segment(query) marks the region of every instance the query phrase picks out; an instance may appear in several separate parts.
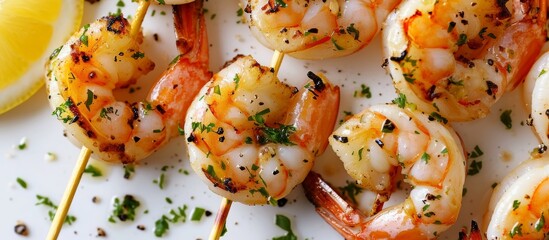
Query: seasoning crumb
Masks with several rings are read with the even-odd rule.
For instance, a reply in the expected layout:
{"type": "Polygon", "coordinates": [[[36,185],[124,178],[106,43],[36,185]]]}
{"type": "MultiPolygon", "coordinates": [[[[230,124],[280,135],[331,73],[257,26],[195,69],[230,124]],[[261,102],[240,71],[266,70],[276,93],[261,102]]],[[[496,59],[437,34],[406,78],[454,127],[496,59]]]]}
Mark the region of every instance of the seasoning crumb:
{"type": "Polygon", "coordinates": [[[277,206],[280,207],[284,207],[287,203],[289,201],[285,198],[280,198],[282,199],[278,199],[277,202],[277,206]]]}
{"type": "Polygon", "coordinates": [[[15,233],[22,236],[27,236],[29,235],[29,231],[28,228],[24,222],[18,221],[14,228],[15,233]]]}
{"type": "Polygon", "coordinates": [[[95,196],[92,198],[92,202],[97,204],[98,203],[100,202],[100,198],[97,196],[95,196]]]}
{"type": "Polygon", "coordinates": [[[107,235],[106,233],[102,228],[98,227],[97,228],[97,237],[106,237],[107,235]]]}
{"type": "Polygon", "coordinates": [[[137,225],[137,229],[143,231],[147,230],[146,229],[144,225],[137,225]]]}
{"type": "Polygon", "coordinates": [[[57,155],[55,153],[51,152],[47,152],[44,157],[44,158],[47,162],[51,162],[56,160],[57,159],[57,155]]]}

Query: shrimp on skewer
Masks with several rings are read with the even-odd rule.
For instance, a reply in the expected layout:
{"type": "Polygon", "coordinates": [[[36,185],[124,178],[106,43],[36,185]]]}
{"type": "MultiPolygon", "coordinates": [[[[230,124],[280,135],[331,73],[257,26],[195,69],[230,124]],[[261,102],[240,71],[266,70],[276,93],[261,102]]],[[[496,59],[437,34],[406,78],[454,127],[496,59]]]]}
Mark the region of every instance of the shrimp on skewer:
{"type": "Polygon", "coordinates": [[[213,77],[198,94],[188,111],[184,128],[192,167],[212,191],[228,199],[248,204],[260,204],[273,203],[285,196],[298,184],[303,180],[313,165],[314,159],[324,151],[327,145],[327,139],[331,132],[336,120],[339,104],[339,87],[333,86],[323,77],[309,71],[308,76],[311,80],[301,89],[289,86],[279,81],[271,69],[259,65],[251,56],[237,56],[231,63],[213,77]]]}
{"type": "Polygon", "coordinates": [[[504,179],[494,190],[491,198],[488,212],[486,214],[485,223],[487,226],[486,235],[489,240],[514,239],[545,239],[549,230],[549,194],[549,157],[545,156],[537,156],[526,161],[520,165],[508,175],[504,179]]]}
{"type": "Polygon", "coordinates": [[[489,112],[491,107],[506,91],[510,91],[520,84],[533,63],[545,41],[546,0],[478,1],[449,0],[431,1],[418,1],[408,0],[403,2],[387,19],[383,34],[384,53],[387,59],[387,67],[398,92],[405,94],[409,101],[417,105],[418,109],[427,113],[436,113],[452,121],[466,121],[485,117],[489,112]]]}
{"type": "Polygon", "coordinates": [[[530,71],[526,78],[524,86],[524,91],[523,93],[527,107],[530,108],[531,113],[532,125],[540,140],[545,146],[549,146],[549,74],[546,72],[549,71],[549,51],[541,55],[530,71]]]}
{"type": "Polygon", "coordinates": [[[185,113],[193,97],[212,75],[208,70],[208,48],[206,31],[201,9],[202,1],[173,7],[177,39],[177,46],[181,54],[177,62],[168,69],[156,83],[144,102],[130,103],[117,100],[113,94],[113,89],[127,87],[139,78],[153,69],[154,64],[140,49],[142,35],[136,39],[130,35],[130,24],[121,16],[110,16],[104,17],[86,26],[78,32],[53,56],[48,67],[47,82],[50,104],[54,110],[53,114],[63,123],[68,133],[89,149],[100,159],[111,162],[131,163],[146,157],[166,143],[171,138],[178,135],[178,128],[183,125],[185,113]]]}
{"type": "Polygon", "coordinates": [[[320,59],[338,57],[351,54],[368,45],[380,29],[383,22],[388,14],[401,0],[368,1],[360,0],[334,0],[322,1],[318,0],[306,1],[287,0],[283,1],[263,0],[240,0],[242,5],[250,28],[254,36],[265,46],[273,50],[277,50],[297,58],[308,59],[320,59]]]}
{"type": "Polygon", "coordinates": [[[342,198],[323,181],[318,174],[310,174],[303,183],[306,195],[315,206],[318,213],[347,239],[430,239],[449,228],[457,219],[461,205],[462,191],[465,178],[465,158],[459,138],[453,130],[420,113],[400,108],[394,105],[376,105],[354,116],[337,129],[329,140],[333,149],[343,162],[346,170],[359,186],[374,192],[378,195],[371,212],[365,214],[356,209],[342,198]],[[404,175],[404,181],[412,185],[410,196],[402,203],[382,210],[383,204],[389,197],[394,189],[397,171],[404,175]]]}

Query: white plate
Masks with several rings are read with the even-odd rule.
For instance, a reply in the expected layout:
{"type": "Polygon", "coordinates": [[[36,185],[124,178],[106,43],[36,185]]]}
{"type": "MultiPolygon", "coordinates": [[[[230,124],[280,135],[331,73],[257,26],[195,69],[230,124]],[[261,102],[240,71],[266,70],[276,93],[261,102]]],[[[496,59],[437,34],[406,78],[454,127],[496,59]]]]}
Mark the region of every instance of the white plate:
{"type": "MultiPolygon", "coordinates": [[[[92,159],[91,164],[101,167],[104,176],[96,178],[84,174],[69,213],[77,218],[75,223],[63,227],[59,239],[96,239],[97,228],[104,228],[109,239],[154,239],[154,224],[162,215],[179,206],[188,205],[187,215],[196,207],[201,207],[213,212],[212,216],[203,218],[200,222],[189,221],[172,225],[163,239],[207,239],[221,198],[209,191],[190,169],[184,144],[184,140],[181,136],[145,160],[131,180],[123,179],[123,166],[106,164],[92,159]],[[112,211],[112,201],[114,197],[122,198],[126,194],[133,194],[141,203],[135,222],[113,223],[107,221],[112,211]],[[153,183],[163,172],[167,178],[164,189],[153,183]],[[180,169],[190,171],[189,175],[179,173],[180,169]],[[92,203],[92,197],[98,197],[99,203],[92,203]],[[146,226],[144,231],[136,229],[138,225],[146,226]],[[165,172],[160,169],[164,166],[169,166],[165,172]],[[170,205],[165,198],[173,199],[170,205]]],[[[62,126],[51,114],[44,88],[28,101],[15,109],[0,116],[0,212],[4,215],[0,219],[0,237],[8,239],[21,239],[14,232],[14,227],[18,221],[24,222],[30,230],[29,239],[44,239],[51,223],[48,217],[48,208],[37,204],[36,194],[46,196],[58,205],[80,150],[64,138],[62,126]],[[22,138],[27,138],[27,147],[20,151],[17,146],[22,138]],[[24,190],[16,181],[17,177],[25,180],[29,186],[24,190]],[[49,161],[44,157],[49,151],[57,156],[57,160],[49,161]]],[[[528,116],[523,107],[519,91],[515,91],[504,96],[487,118],[468,123],[453,124],[463,139],[467,151],[471,151],[477,144],[485,154],[480,159],[484,165],[479,174],[467,177],[466,184],[467,192],[464,198],[462,212],[454,227],[442,235],[441,239],[456,239],[458,231],[464,226],[468,227],[472,219],[481,221],[493,185],[521,161],[527,158],[530,150],[539,144],[528,126],[523,124],[528,116]],[[499,119],[501,111],[512,109],[513,128],[507,131],[499,119]]],[[[381,67],[382,61],[379,35],[367,48],[351,56],[332,60],[316,61],[305,61],[286,57],[279,73],[281,78],[293,84],[302,84],[306,79],[306,71],[321,71],[333,81],[342,87],[341,118],[344,111],[357,112],[373,104],[389,102],[396,96],[389,77],[381,67]],[[361,84],[369,86],[373,95],[370,99],[353,97],[353,92],[360,89],[361,84]]],[[[237,203],[233,204],[227,222],[228,231],[223,239],[269,239],[286,233],[274,224],[275,214],[283,214],[291,219],[294,232],[302,239],[342,239],[339,235],[316,214],[312,205],[304,196],[301,187],[297,187],[288,197],[288,203],[285,207],[262,206],[247,206],[237,203]]],[[[272,52],[261,45],[252,37],[246,25],[237,23],[238,3],[233,1],[210,1],[205,4],[210,46],[211,71],[218,71],[225,61],[232,59],[237,54],[251,54],[262,64],[269,65],[272,52]]],[[[157,63],[155,71],[146,76],[139,85],[138,97],[145,95],[150,84],[177,54],[175,49],[170,7],[152,5],[144,21],[145,51],[157,63]],[[156,33],[160,37],[157,43],[152,36],[156,33]]],[[[329,148],[316,164],[315,169],[321,172],[337,186],[344,186],[346,180],[341,165],[329,148]]],[[[115,12],[117,1],[104,1],[92,5],[86,3],[83,24],[110,12],[115,12]]],[[[128,0],[123,0],[126,6],[121,9],[127,14],[133,14],[137,5],[128,0]]],[[[396,193],[394,197],[402,199],[405,193],[396,193]]]]}

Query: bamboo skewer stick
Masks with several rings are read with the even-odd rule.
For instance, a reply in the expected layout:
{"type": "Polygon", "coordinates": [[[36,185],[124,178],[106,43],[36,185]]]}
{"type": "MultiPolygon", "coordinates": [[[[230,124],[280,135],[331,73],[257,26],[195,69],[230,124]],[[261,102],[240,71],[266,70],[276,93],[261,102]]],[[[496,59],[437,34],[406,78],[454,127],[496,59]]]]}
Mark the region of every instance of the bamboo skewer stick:
{"type": "MultiPolygon", "coordinates": [[[[232,201],[226,198],[223,198],[215,220],[214,225],[210,233],[209,240],[217,240],[219,239],[224,228],[225,228],[226,220],[232,204],[232,201]]],[[[271,66],[274,70],[274,74],[277,75],[285,53],[278,51],[274,51],[273,56],[271,60],[271,66]]]]}
{"type": "Polygon", "coordinates": [[[68,184],[66,188],[49,230],[46,240],[53,240],[57,239],[71,204],[75,193],[78,186],[84,170],[91,154],[91,150],[85,147],[82,147],[79,157],[68,184]]]}
{"type": "MultiPolygon", "coordinates": [[[[58,237],[62,227],[80,181],[91,154],[91,150],[84,146],[83,146],[66,188],[51,225],[46,238],[48,240],[56,240],[58,237]]],[[[138,7],[135,17],[131,24],[131,30],[130,35],[135,38],[140,31],[143,20],[150,4],[150,0],[141,0],[138,7]]]]}

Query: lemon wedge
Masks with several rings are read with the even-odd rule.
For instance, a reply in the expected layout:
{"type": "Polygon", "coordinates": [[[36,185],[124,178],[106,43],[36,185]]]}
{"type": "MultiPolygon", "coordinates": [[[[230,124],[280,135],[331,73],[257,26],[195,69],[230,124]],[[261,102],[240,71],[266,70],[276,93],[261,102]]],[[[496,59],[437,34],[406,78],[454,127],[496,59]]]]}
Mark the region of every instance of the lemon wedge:
{"type": "Polygon", "coordinates": [[[4,0],[0,0],[0,114],[6,112],[29,98],[44,84],[45,64],[52,52],[58,47],[62,45],[79,26],[83,15],[83,0],[4,0]]]}

